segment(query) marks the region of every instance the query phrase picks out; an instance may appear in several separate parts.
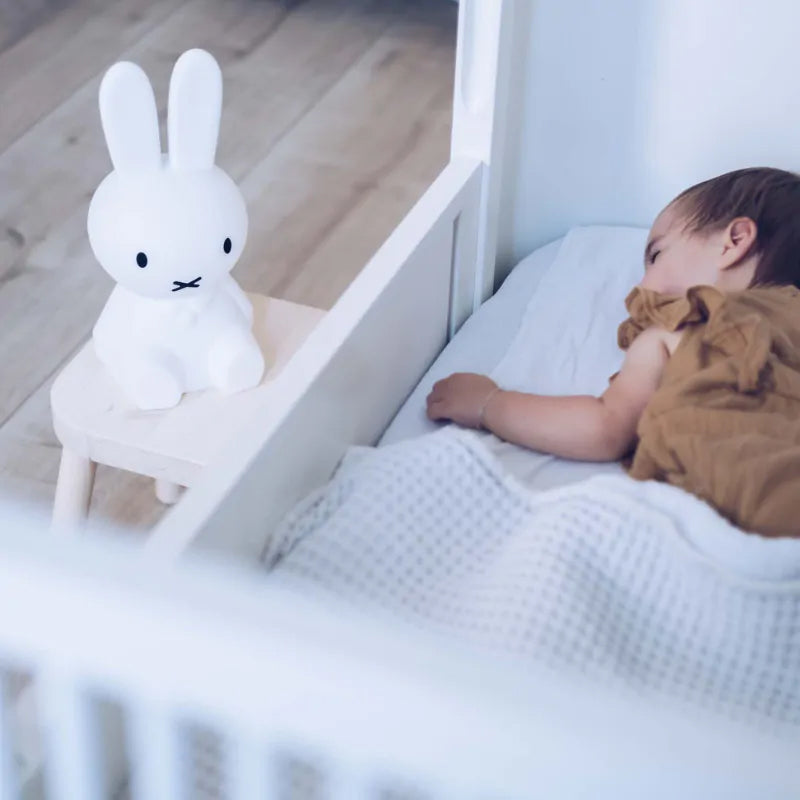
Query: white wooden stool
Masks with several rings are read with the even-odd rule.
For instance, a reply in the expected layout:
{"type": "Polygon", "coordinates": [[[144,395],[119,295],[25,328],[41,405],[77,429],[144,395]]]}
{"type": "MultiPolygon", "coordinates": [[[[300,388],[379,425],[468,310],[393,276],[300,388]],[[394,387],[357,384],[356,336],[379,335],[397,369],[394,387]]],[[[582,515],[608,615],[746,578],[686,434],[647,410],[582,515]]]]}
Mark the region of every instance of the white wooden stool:
{"type": "Polygon", "coordinates": [[[176,502],[183,487],[189,486],[206,464],[254,411],[270,401],[273,380],[324,314],[324,310],[260,295],[249,295],[254,307],[254,332],[264,352],[267,365],[262,383],[254,389],[226,396],[215,390],[186,394],[177,407],[164,411],[140,411],[123,398],[121,392],[97,359],[91,339],[75,356],[56,379],[51,390],[51,407],[55,432],[63,447],[53,510],[53,527],[70,529],[80,524],[88,513],[96,465],[102,464],[154,477],[158,499],[167,504],[176,502]]]}

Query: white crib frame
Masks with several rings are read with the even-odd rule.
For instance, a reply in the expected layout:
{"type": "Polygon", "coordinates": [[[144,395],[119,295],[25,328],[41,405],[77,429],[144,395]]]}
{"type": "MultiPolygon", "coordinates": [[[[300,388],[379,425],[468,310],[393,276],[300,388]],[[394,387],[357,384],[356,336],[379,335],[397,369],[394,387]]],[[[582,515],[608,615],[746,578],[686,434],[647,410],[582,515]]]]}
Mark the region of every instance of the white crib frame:
{"type": "MultiPolygon", "coordinates": [[[[784,746],[698,717],[680,718],[671,710],[630,697],[597,692],[548,673],[532,673],[437,640],[388,620],[295,594],[246,563],[259,552],[280,514],[297,499],[326,480],[349,445],[373,443],[450,336],[493,290],[502,270],[497,261],[501,196],[510,189],[501,181],[504,129],[515,112],[508,100],[515,40],[511,12],[531,9],[515,0],[460,0],[452,161],[320,324],[276,382],[277,422],[247,421],[238,437],[154,531],[147,545],[89,532],[81,539],[47,539],[45,519],[3,511],[0,545],[0,665],[32,673],[47,744],[47,783],[52,797],[74,800],[104,797],[106,760],[97,755],[96,693],[118,702],[125,716],[134,800],[174,800],[183,777],[176,724],[188,720],[213,726],[222,736],[231,777],[230,798],[275,797],[267,756],[287,747],[323,766],[331,798],[375,797],[375,780],[398,777],[433,798],[458,797],[768,798],[781,800],[800,796],[797,744],[784,746]],[[210,563],[207,550],[235,557],[210,563]]],[[[19,797],[12,761],[9,722],[17,709],[0,690],[0,797],[19,797]]],[[[551,2],[552,14],[567,13],[551,2]]]]}
{"type": "MultiPolygon", "coordinates": [[[[128,776],[132,800],[176,800],[191,780],[181,756],[180,724],[197,723],[219,734],[226,781],[224,799],[251,800],[278,797],[275,755],[289,752],[313,763],[323,774],[326,798],[376,798],[380,786],[394,781],[432,798],[613,798],[617,800],[696,798],[789,800],[798,796],[797,742],[776,743],[698,715],[690,716],[631,696],[594,692],[590,686],[506,663],[432,637],[343,604],[317,602],[242,566],[185,559],[171,566],[147,556],[133,541],[88,538],[72,541],[30,537],[31,517],[16,520],[7,516],[0,538],[0,607],[16,611],[0,615],[0,663],[27,670],[35,677],[40,721],[45,737],[45,786],[54,800],[100,800],[128,776]],[[99,697],[116,702],[124,713],[124,747],[130,762],[121,761],[122,746],[104,755],[98,746],[103,734],[94,700],[99,697]]],[[[10,707],[0,700],[0,797],[13,800],[21,796],[9,755],[10,707]]]]}

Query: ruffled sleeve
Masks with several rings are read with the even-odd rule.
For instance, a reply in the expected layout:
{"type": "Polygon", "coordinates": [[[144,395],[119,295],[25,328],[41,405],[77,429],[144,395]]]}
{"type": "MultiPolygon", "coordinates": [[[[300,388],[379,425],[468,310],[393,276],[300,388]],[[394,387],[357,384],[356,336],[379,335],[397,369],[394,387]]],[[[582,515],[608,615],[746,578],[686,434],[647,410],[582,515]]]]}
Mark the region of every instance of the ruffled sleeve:
{"type": "Polygon", "coordinates": [[[706,322],[713,310],[721,304],[724,298],[721,292],[713,286],[702,285],[690,288],[684,296],[662,294],[639,286],[633,288],[624,301],[630,316],[618,327],[618,343],[621,349],[627,350],[639,334],[647,328],[656,325],[669,331],[676,331],[688,324],[706,322]]]}

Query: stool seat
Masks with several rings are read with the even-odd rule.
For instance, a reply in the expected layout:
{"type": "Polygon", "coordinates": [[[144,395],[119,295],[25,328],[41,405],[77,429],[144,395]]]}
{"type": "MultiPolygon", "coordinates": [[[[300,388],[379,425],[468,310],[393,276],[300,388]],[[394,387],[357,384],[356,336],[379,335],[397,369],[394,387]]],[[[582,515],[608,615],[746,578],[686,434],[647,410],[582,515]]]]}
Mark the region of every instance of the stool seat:
{"type": "Polygon", "coordinates": [[[213,389],[185,394],[177,407],[159,411],[141,411],[130,403],[99,361],[90,340],[71,360],[56,379],[51,390],[51,407],[55,432],[63,447],[54,511],[54,522],[75,523],[84,516],[88,508],[95,465],[100,463],[156,478],[159,497],[166,502],[174,502],[178,496],[171,486],[189,486],[217,452],[255,411],[270,403],[273,380],[326,312],[320,309],[261,295],[249,294],[254,312],[254,332],[266,359],[265,374],[260,384],[252,389],[228,395],[213,389]]]}

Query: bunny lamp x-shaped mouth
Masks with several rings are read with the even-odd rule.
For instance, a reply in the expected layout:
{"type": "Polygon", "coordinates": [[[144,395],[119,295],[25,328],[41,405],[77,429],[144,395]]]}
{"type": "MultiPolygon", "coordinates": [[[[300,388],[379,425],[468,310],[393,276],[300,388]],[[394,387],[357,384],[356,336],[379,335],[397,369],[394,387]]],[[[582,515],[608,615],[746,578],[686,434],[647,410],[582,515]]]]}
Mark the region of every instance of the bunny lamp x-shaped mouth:
{"type": "Polygon", "coordinates": [[[173,293],[187,288],[199,288],[199,285],[202,278],[198,277],[193,280],[187,283],[179,281],[173,281],[174,288],[172,290],[173,293]]]}
{"type": "Polygon", "coordinates": [[[95,257],[117,283],[94,329],[93,338],[98,357],[135,405],[142,409],[168,408],[178,403],[184,392],[213,387],[229,392],[250,388],[261,380],[265,363],[252,331],[252,308],[248,298],[229,274],[243,251],[247,234],[247,211],[241,192],[229,176],[215,164],[222,100],[222,75],[212,55],[195,48],[184,53],[176,63],[170,80],[167,127],[169,155],[162,154],[154,91],[140,67],[127,61],[114,64],[104,76],[99,93],[100,115],[113,169],[96,190],[89,206],[88,235],[95,257]]]}

